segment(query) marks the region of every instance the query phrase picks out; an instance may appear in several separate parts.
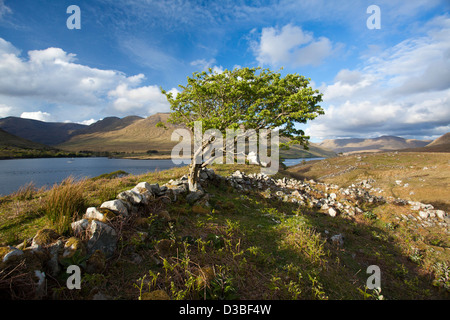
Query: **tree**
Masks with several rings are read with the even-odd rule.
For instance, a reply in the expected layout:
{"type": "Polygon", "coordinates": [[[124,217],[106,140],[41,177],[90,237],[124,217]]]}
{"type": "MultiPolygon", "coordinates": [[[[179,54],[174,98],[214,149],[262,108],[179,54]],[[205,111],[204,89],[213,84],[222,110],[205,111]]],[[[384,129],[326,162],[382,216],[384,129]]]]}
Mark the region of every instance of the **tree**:
{"type": "MultiPolygon", "coordinates": [[[[186,86],[178,86],[183,90],[175,96],[161,88],[162,93],[166,96],[172,111],[168,121],[173,124],[184,124],[193,134],[195,123],[200,121],[203,135],[208,129],[215,129],[225,134],[227,129],[255,130],[257,132],[262,129],[277,130],[280,137],[285,137],[289,138],[288,142],[279,145],[287,148],[292,144],[300,144],[307,148],[309,136],[305,136],[304,131],[296,128],[296,124],[303,124],[324,113],[322,109],[318,104],[322,101],[322,94],[317,90],[313,90],[309,85],[309,79],[296,74],[288,74],[284,76],[268,69],[254,68],[237,68],[231,71],[227,70],[221,73],[217,73],[210,69],[206,72],[195,72],[192,77],[188,77],[186,86]]],[[[209,137],[196,147],[190,164],[188,178],[190,191],[196,191],[199,172],[201,168],[211,163],[212,158],[205,162],[198,161],[198,156],[210,151],[215,137],[209,137]]]]}

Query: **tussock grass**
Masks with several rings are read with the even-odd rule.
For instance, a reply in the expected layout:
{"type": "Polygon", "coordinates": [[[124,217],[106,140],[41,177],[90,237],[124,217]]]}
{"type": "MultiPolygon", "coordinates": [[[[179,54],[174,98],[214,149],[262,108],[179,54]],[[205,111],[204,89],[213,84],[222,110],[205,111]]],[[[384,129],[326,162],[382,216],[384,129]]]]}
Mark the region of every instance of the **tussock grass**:
{"type": "Polygon", "coordinates": [[[86,184],[86,180],[77,181],[72,177],[68,177],[59,185],[55,185],[49,190],[48,195],[45,201],[44,210],[46,216],[52,223],[58,233],[63,234],[67,233],[70,229],[70,225],[73,221],[77,220],[86,208],[86,201],[83,195],[83,192],[86,184]]]}

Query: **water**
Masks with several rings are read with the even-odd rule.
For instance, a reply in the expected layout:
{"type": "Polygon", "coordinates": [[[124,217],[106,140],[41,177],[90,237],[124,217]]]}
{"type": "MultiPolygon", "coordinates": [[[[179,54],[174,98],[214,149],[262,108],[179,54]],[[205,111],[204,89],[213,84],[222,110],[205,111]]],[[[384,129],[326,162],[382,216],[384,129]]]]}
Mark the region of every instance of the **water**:
{"type": "Polygon", "coordinates": [[[50,158],[28,159],[0,160],[0,195],[6,195],[18,190],[18,188],[32,181],[37,188],[44,186],[49,187],[56,183],[61,183],[63,180],[71,175],[77,179],[85,177],[95,177],[102,174],[122,170],[132,174],[142,174],[147,172],[151,172],[164,170],[177,166],[170,160],[142,160],[120,159],[112,159],[101,157],[95,157],[91,158],[50,158]]]}
{"type": "MultiPolygon", "coordinates": [[[[50,158],[26,159],[0,160],[0,195],[6,195],[14,192],[31,181],[38,188],[43,186],[50,187],[56,183],[60,183],[66,178],[72,175],[74,178],[79,179],[85,177],[95,177],[102,174],[122,170],[132,174],[142,174],[147,172],[151,172],[164,170],[177,166],[170,160],[142,160],[120,159],[113,159],[101,157],[95,157],[91,158],[50,158]]],[[[298,159],[287,159],[283,162],[288,166],[291,166],[300,163],[304,160],[306,161],[324,159],[322,158],[302,158],[298,159]]]]}
{"type": "Polygon", "coordinates": [[[302,162],[302,161],[306,161],[319,160],[326,159],[324,158],[299,158],[295,159],[287,159],[283,161],[284,164],[289,167],[289,166],[293,166],[298,164],[302,162]]]}

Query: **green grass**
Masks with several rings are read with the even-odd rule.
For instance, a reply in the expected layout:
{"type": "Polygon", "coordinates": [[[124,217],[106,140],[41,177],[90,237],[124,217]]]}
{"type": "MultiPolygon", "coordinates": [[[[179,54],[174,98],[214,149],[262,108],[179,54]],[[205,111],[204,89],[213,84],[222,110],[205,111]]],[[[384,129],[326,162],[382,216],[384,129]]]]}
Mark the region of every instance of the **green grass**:
{"type": "MultiPolygon", "coordinates": [[[[337,216],[333,218],[311,209],[272,199],[267,199],[258,192],[238,192],[225,184],[209,182],[206,188],[210,196],[208,202],[210,206],[200,205],[203,210],[190,206],[182,196],[176,203],[167,203],[162,199],[155,200],[136,221],[122,228],[118,248],[118,254],[108,260],[106,272],[99,274],[84,274],[81,291],[71,291],[50,281],[49,287],[61,299],[90,299],[94,289],[106,293],[113,299],[143,299],[156,290],[162,290],[173,299],[375,299],[379,294],[366,288],[366,270],[369,265],[378,265],[382,270],[381,293],[385,299],[448,299],[448,275],[449,257],[447,235],[437,230],[426,237],[421,233],[394,219],[392,210],[401,210],[401,207],[372,206],[366,210],[369,214],[350,217],[337,216]],[[340,247],[330,242],[330,236],[344,234],[344,245],[340,247]],[[157,218],[164,209],[172,219],[157,218]]],[[[0,242],[10,244],[19,243],[38,227],[55,227],[43,209],[53,201],[49,191],[33,190],[3,198],[0,207],[0,242]],[[10,210],[15,204],[20,203],[21,210],[12,215],[10,210]],[[13,241],[7,230],[18,231],[13,241]]],[[[162,184],[188,173],[185,167],[133,176],[105,178],[76,183],[82,189],[83,207],[96,206],[142,181],[162,184]]],[[[225,176],[238,169],[247,173],[260,172],[257,166],[229,165],[214,165],[215,172],[225,176]]]]}

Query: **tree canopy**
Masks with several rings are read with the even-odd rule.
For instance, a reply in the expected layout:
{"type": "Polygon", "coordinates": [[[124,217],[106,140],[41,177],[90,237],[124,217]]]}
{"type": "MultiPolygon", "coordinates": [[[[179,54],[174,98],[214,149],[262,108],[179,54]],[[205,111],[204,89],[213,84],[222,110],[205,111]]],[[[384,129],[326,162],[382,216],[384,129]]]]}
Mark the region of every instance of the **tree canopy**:
{"type": "MultiPolygon", "coordinates": [[[[274,72],[268,69],[256,68],[237,68],[219,73],[213,72],[212,68],[207,71],[193,73],[192,77],[187,77],[187,84],[179,86],[182,90],[175,96],[170,92],[161,89],[162,93],[166,95],[171,108],[171,113],[168,122],[175,124],[183,124],[194,133],[195,122],[200,121],[202,125],[202,133],[210,129],[216,129],[223,133],[228,129],[260,130],[262,129],[277,130],[280,137],[288,137],[288,142],[279,146],[287,146],[293,144],[300,144],[307,147],[309,137],[297,126],[315,118],[324,113],[322,109],[318,104],[322,101],[322,94],[310,87],[310,80],[298,74],[288,74],[283,77],[279,72],[274,72]]],[[[201,148],[206,148],[210,142],[206,141],[201,148]]],[[[200,165],[194,161],[191,167],[200,165]]]]}

